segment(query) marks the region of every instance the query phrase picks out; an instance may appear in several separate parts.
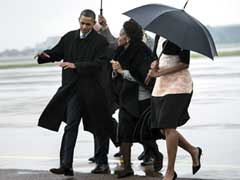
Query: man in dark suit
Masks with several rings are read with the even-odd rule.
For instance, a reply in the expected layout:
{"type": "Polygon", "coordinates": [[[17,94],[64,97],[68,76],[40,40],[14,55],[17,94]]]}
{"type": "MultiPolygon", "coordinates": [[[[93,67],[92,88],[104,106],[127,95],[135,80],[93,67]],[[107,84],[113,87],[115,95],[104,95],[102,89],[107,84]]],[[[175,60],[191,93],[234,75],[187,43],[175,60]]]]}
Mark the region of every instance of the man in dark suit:
{"type": "MultiPolygon", "coordinates": [[[[74,149],[78,133],[78,129],[81,117],[83,121],[84,130],[89,131],[98,137],[98,141],[105,143],[110,135],[109,132],[112,131],[114,125],[111,120],[111,114],[107,104],[107,97],[101,78],[102,68],[105,63],[110,63],[105,58],[105,52],[108,45],[106,39],[97,33],[93,28],[95,24],[95,13],[91,10],[85,10],[81,12],[79,19],[80,29],[68,32],[64,35],[56,46],[49,50],[43,51],[37,55],[39,64],[44,63],[64,60],[60,65],[62,68],[62,85],[48,104],[41,115],[38,125],[41,127],[56,131],[58,130],[62,121],[65,121],[67,125],[65,126],[60,153],[60,167],[56,168],[50,169],[51,172],[57,174],[63,174],[69,176],[73,176],[73,159],[74,149]]],[[[104,146],[96,158],[97,167],[91,173],[109,173],[110,171],[107,157],[108,149],[104,146]]]]}

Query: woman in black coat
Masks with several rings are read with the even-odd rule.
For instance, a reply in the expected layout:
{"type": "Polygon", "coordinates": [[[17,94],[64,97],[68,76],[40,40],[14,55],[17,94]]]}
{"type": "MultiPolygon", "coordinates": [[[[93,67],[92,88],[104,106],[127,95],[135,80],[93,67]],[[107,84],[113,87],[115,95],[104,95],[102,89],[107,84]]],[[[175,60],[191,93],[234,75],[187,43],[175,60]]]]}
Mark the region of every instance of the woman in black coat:
{"type": "MultiPolygon", "coordinates": [[[[154,57],[151,50],[142,42],[143,34],[141,27],[134,21],[131,20],[124,23],[123,28],[120,33],[118,40],[118,47],[115,54],[114,60],[112,60],[113,76],[114,81],[113,84],[118,84],[119,98],[119,123],[118,136],[120,144],[120,150],[123,155],[124,166],[124,170],[118,171],[117,174],[118,178],[129,176],[133,174],[130,157],[131,157],[131,150],[132,142],[136,141],[133,136],[134,136],[134,132],[141,116],[143,113],[150,105],[151,92],[152,88],[151,86],[145,86],[144,81],[146,77],[148,72],[148,68],[151,64],[154,59],[154,57]]],[[[158,147],[154,141],[148,141],[144,142],[140,142],[143,144],[146,143],[151,146],[151,150],[153,154],[155,163],[160,161],[162,166],[162,154],[158,152],[158,147]]]]}

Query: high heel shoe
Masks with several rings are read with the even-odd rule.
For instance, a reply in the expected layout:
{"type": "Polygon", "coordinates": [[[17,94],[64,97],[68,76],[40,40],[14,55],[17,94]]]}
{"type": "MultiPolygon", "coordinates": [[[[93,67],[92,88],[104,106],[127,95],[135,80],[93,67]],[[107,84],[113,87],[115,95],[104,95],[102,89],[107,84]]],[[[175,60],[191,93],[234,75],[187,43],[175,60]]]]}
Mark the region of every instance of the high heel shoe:
{"type": "Polygon", "coordinates": [[[199,165],[195,166],[192,166],[192,171],[193,175],[197,173],[201,167],[201,161],[200,161],[202,153],[202,149],[199,147],[197,147],[199,151],[198,157],[199,165]]]}
{"type": "Polygon", "coordinates": [[[175,180],[177,178],[177,174],[174,170],[174,176],[172,180],[175,180]]]}
{"type": "Polygon", "coordinates": [[[176,180],[177,178],[177,174],[174,170],[174,177],[173,175],[172,180],[176,180]]]}

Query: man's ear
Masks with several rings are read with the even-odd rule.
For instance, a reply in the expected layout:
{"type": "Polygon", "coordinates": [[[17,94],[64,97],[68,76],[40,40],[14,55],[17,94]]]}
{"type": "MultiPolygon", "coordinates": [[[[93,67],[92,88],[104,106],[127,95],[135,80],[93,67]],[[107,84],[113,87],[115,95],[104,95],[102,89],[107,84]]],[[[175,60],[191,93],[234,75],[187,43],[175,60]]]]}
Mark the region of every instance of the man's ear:
{"type": "Polygon", "coordinates": [[[129,42],[131,39],[131,37],[130,39],[127,35],[126,40],[128,44],[129,42]]]}

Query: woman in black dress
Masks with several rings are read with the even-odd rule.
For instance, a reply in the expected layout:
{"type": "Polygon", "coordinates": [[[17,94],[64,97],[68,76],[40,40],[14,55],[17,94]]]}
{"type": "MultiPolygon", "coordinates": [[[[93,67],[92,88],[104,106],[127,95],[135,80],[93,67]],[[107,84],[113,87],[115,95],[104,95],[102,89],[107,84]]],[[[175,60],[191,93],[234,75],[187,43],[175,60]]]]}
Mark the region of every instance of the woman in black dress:
{"type": "Polygon", "coordinates": [[[180,126],[184,125],[189,119],[188,109],[189,103],[190,105],[193,89],[193,85],[191,75],[188,69],[189,65],[190,53],[188,50],[183,50],[173,43],[169,41],[165,41],[163,44],[164,50],[158,65],[156,61],[152,63],[151,68],[152,68],[149,72],[149,76],[156,77],[156,80],[152,94],[152,113],[151,128],[155,130],[158,129],[165,135],[166,141],[168,160],[167,170],[163,180],[169,180],[176,179],[177,175],[174,170],[177,149],[178,145],[188,152],[189,152],[192,158],[193,162],[192,170],[194,175],[200,168],[200,159],[202,151],[200,147],[195,147],[188,142],[176,129],[180,126]]]}
{"type": "MultiPolygon", "coordinates": [[[[118,83],[119,97],[119,135],[118,137],[121,144],[120,146],[120,150],[123,156],[124,169],[116,172],[119,179],[120,178],[132,175],[133,171],[131,167],[131,148],[132,144],[135,140],[133,137],[135,128],[141,116],[146,108],[150,106],[151,92],[152,89],[149,85],[148,87],[144,85],[144,81],[146,77],[148,72],[148,68],[151,64],[154,59],[152,52],[142,41],[143,35],[142,28],[134,21],[131,20],[124,23],[123,28],[120,33],[118,40],[118,47],[115,54],[114,60],[111,61],[112,63],[114,83],[118,83]]],[[[157,145],[155,141],[140,142],[144,144],[148,143],[148,147],[150,147],[154,157],[154,166],[158,165],[157,170],[160,170],[162,167],[162,162],[163,156],[158,150],[157,145]]]]}

